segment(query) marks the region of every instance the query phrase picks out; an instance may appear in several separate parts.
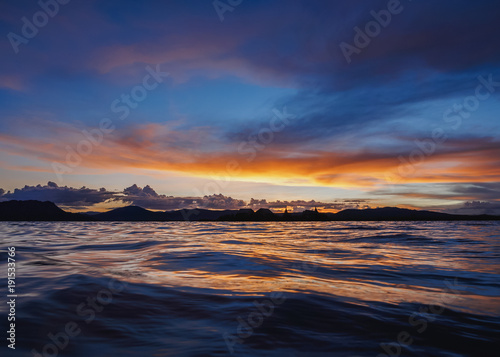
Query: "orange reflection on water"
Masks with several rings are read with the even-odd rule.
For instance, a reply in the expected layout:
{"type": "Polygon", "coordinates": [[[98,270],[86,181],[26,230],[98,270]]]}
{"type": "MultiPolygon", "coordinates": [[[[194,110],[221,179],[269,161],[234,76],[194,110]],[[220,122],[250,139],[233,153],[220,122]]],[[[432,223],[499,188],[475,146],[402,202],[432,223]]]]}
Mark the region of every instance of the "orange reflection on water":
{"type": "Polygon", "coordinates": [[[486,281],[497,279],[500,268],[498,256],[499,242],[493,238],[500,228],[495,222],[490,226],[467,226],[465,222],[404,223],[400,222],[378,223],[321,222],[311,223],[290,222],[286,223],[190,223],[180,222],[158,223],[67,223],[62,233],[43,231],[43,240],[29,235],[30,243],[44,249],[40,252],[24,253],[25,261],[18,266],[24,277],[42,276],[53,278],[71,274],[80,274],[98,277],[109,276],[135,284],[148,284],[179,289],[206,289],[210,294],[262,296],[271,292],[329,295],[361,305],[376,302],[396,304],[409,303],[446,305],[459,310],[493,314],[499,312],[500,298],[466,284],[469,278],[486,281]],[[450,291],[449,286],[457,278],[458,283],[455,290],[450,291]]]}

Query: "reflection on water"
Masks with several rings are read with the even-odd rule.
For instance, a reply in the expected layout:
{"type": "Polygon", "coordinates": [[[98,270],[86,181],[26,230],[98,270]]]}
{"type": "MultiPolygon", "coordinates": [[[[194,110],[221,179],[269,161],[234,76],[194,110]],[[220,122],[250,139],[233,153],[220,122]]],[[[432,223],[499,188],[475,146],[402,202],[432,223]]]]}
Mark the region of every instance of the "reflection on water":
{"type": "MultiPolygon", "coordinates": [[[[71,321],[82,331],[67,341],[59,335],[57,351],[59,356],[224,356],[232,354],[239,356],[384,356],[497,356],[500,339],[500,224],[495,222],[391,222],[375,223],[346,222],[212,223],[61,222],[31,223],[0,223],[1,277],[6,278],[7,246],[15,246],[17,251],[17,282],[20,295],[17,305],[17,347],[15,353],[2,346],[2,355],[32,355],[32,348],[39,352],[52,343],[48,335],[57,335],[71,321]]],[[[1,304],[0,313],[6,324],[7,304],[1,304]]]]}

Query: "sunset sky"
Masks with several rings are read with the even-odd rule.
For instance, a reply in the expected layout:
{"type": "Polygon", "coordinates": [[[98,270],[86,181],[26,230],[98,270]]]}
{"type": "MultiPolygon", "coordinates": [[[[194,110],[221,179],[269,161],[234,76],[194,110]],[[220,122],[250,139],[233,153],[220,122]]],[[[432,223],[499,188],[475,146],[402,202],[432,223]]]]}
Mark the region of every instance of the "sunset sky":
{"type": "Polygon", "coordinates": [[[43,199],[74,210],[97,210],[130,203],[153,209],[172,209],[198,206],[202,200],[207,208],[272,207],[288,206],[298,210],[314,206],[333,211],[349,207],[401,206],[469,213],[500,213],[500,4],[495,1],[444,0],[440,1],[316,1],[312,0],[250,1],[125,1],[41,0],[48,4],[45,11],[36,1],[0,1],[0,195],[0,199],[43,199]]]}

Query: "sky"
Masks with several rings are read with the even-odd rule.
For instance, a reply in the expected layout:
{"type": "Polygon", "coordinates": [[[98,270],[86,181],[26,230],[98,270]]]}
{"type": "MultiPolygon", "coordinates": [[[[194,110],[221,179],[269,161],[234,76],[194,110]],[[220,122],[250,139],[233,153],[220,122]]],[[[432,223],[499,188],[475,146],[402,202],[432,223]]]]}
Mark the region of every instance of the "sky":
{"type": "Polygon", "coordinates": [[[95,1],[72,0],[0,1],[0,199],[46,199],[74,211],[98,211],[126,204],[161,210],[200,206],[217,209],[251,207],[300,210],[317,206],[324,210],[389,206],[430,209],[456,213],[500,213],[500,5],[497,1],[431,0],[348,1],[284,0],[95,1]]]}

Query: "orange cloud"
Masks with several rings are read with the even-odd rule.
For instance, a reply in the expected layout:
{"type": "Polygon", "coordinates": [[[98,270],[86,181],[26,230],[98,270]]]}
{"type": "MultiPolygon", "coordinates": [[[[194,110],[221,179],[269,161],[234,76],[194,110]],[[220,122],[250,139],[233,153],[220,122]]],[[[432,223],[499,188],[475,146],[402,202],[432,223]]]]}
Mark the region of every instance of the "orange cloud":
{"type": "MultiPolygon", "coordinates": [[[[289,145],[271,144],[253,156],[238,153],[238,142],[233,146],[220,143],[210,128],[197,128],[183,131],[175,130],[159,124],[148,124],[122,130],[105,137],[102,144],[95,147],[90,155],[82,156],[81,167],[122,172],[130,172],[136,169],[177,172],[192,176],[221,178],[227,180],[253,181],[284,184],[328,186],[347,188],[370,189],[377,185],[390,184],[423,183],[496,182],[500,181],[500,144],[491,139],[474,142],[451,142],[440,151],[412,167],[411,174],[401,175],[402,170],[397,154],[371,152],[362,150],[347,152],[316,151],[293,149],[303,155],[289,155],[289,145]],[[202,150],[210,147],[211,151],[202,150]]],[[[49,165],[53,160],[65,164],[67,155],[66,146],[76,147],[77,142],[68,142],[64,145],[57,145],[48,139],[30,139],[0,134],[0,150],[11,155],[19,155],[37,159],[49,165]]],[[[67,138],[75,139],[77,131],[58,127],[58,133],[67,130],[67,138]]]]}

